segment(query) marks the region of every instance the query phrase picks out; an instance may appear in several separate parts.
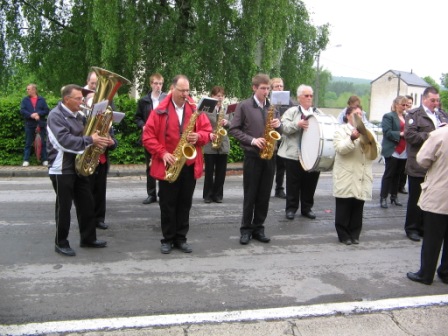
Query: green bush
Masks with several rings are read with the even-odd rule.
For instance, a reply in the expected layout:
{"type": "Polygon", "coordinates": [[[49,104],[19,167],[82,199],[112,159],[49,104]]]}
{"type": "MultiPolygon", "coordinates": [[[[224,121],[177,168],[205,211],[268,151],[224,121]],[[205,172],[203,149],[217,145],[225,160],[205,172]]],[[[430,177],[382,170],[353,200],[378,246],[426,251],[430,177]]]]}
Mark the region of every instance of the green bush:
{"type": "MultiPolygon", "coordinates": [[[[21,165],[23,157],[23,150],[25,141],[24,122],[20,112],[20,104],[22,97],[0,97],[0,115],[2,126],[0,129],[0,165],[21,165]]],[[[120,124],[114,124],[115,133],[119,144],[117,148],[110,153],[111,161],[114,164],[140,164],[145,162],[144,151],[140,143],[141,132],[134,121],[134,117],[136,109],[136,100],[128,98],[126,95],[115,96],[114,103],[117,110],[125,113],[125,117],[120,124]]],[[[231,145],[231,149],[229,155],[229,162],[239,162],[243,160],[243,153],[239,146],[239,143],[232,137],[230,137],[231,145]]],[[[56,106],[60,98],[52,96],[44,96],[50,109],[56,106]]],[[[37,165],[38,163],[33,153],[30,159],[30,165],[37,165]]]]}

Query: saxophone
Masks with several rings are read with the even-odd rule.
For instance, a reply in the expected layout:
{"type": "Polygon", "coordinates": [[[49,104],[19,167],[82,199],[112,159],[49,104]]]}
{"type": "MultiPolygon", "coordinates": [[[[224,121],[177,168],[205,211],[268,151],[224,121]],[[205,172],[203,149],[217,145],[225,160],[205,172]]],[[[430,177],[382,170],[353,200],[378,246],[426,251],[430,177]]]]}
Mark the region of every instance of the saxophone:
{"type": "MultiPolygon", "coordinates": [[[[191,144],[187,142],[187,135],[193,131],[195,126],[196,121],[199,115],[199,111],[197,109],[194,105],[194,111],[190,118],[189,122],[178,143],[173,153],[175,157],[176,162],[172,165],[167,166],[165,173],[165,180],[171,183],[176,181],[186,161],[195,158],[197,154],[196,148],[191,144]]],[[[186,102],[193,105],[187,98],[186,102]]]]}
{"type": "Polygon", "coordinates": [[[265,132],[264,137],[266,141],[266,145],[264,147],[260,152],[260,159],[270,160],[272,157],[276,146],[276,142],[281,139],[281,135],[271,127],[271,122],[274,118],[274,113],[275,109],[274,105],[271,104],[268,110],[265,127],[265,132]]]}
{"type": "MultiPolygon", "coordinates": [[[[125,78],[104,69],[96,67],[92,67],[92,70],[96,73],[98,80],[97,88],[93,98],[92,105],[98,103],[107,99],[110,102],[119,88],[123,84],[130,84],[130,81],[125,78]]],[[[75,167],[76,171],[79,175],[86,176],[92,175],[99,163],[100,154],[104,154],[105,150],[93,145],[87,147],[82,154],[78,154],[75,159],[75,167]]],[[[113,110],[109,105],[105,112],[94,116],[90,114],[87,119],[83,132],[84,135],[90,136],[96,133],[103,137],[108,137],[110,128],[113,120],[113,110]]]]}
{"type": "Polygon", "coordinates": [[[221,146],[223,138],[227,135],[227,132],[221,124],[221,122],[224,117],[227,108],[221,107],[221,110],[219,114],[218,113],[217,124],[214,133],[216,137],[212,142],[212,148],[215,149],[219,149],[221,146]]]}

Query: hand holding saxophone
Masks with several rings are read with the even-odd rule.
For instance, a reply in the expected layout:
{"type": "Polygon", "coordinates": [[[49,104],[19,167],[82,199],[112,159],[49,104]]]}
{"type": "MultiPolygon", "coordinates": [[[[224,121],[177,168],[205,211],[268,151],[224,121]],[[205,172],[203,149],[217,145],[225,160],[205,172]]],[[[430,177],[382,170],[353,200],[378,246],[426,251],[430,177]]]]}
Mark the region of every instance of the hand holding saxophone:
{"type": "Polygon", "coordinates": [[[164,166],[166,167],[168,165],[174,165],[176,161],[176,157],[172,154],[167,152],[167,153],[164,154],[162,160],[163,158],[164,166]]]}
{"type": "Polygon", "coordinates": [[[354,129],[353,130],[350,136],[350,139],[353,141],[359,138],[361,134],[360,133],[356,128],[354,129]]]}
{"type": "Polygon", "coordinates": [[[187,140],[189,143],[194,145],[198,141],[199,135],[198,133],[194,133],[192,132],[187,135],[187,140]]]}
{"type": "Polygon", "coordinates": [[[280,127],[281,123],[281,121],[277,118],[274,119],[273,118],[270,125],[272,128],[276,128],[280,127]]]}
{"type": "Polygon", "coordinates": [[[252,141],[252,145],[258,147],[259,149],[263,149],[266,145],[266,143],[267,143],[265,138],[263,137],[259,137],[261,138],[254,138],[252,141]]]}

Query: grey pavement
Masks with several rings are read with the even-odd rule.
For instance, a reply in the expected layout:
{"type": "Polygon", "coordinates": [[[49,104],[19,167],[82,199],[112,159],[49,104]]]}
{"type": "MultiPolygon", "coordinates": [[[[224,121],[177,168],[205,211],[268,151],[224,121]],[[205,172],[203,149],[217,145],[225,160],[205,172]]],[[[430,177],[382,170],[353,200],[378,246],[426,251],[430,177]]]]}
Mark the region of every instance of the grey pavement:
{"type": "MultiPolygon", "coordinates": [[[[0,335],[177,335],[181,336],[212,335],[220,336],[235,335],[321,335],[448,335],[448,287],[435,278],[433,286],[415,284],[405,279],[405,272],[418,268],[420,244],[411,242],[404,237],[401,226],[406,207],[383,210],[378,207],[378,185],[384,169],[383,163],[375,162],[373,169],[375,178],[374,201],[366,203],[363,239],[360,246],[347,248],[335,241],[332,220],[331,172],[322,173],[317,192],[315,210],[319,217],[315,222],[300,218],[290,221],[284,220],[283,201],[273,197],[270,203],[269,234],[273,239],[270,244],[251,243],[246,248],[238,245],[238,225],[241,201],[241,176],[230,177],[226,183],[226,202],[210,206],[201,202],[201,178],[195,192],[190,236],[194,250],[192,255],[173,254],[166,258],[158,252],[160,234],[157,205],[143,206],[145,165],[112,165],[108,190],[111,229],[97,233],[108,240],[110,246],[102,251],[77,250],[77,257],[70,260],[55,254],[50,245],[53,232],[52,207],[54,196],[48,179],[37,179],[34,191],[26,177],[47,177],[46,167],[0,167],[0,210],[5,211],[0,222],[0,335]],[[191,293],[168,298],[162,294],[170,287],[180,290],[190,288],[191,293]],[[85,285],[92,297],[81,297],[77,291],[85,285]],[[65,292],[70,293],[70,305],[63,299],[65,292]],[[20,213],[25,205],[33,214],[20,213]],[[32,243],[27,242],[27,236],[33,237],[32,243]],[[104,300],[106,307],[95,296],[104,300]],[[353,264],[347,262],[351,257],[353,264]]],[[[229,164],[229,175],[241,175],[241,164],[229,164]]],[[[74,245],[79,235],[73,227],[70,234],[74,245]]]]}

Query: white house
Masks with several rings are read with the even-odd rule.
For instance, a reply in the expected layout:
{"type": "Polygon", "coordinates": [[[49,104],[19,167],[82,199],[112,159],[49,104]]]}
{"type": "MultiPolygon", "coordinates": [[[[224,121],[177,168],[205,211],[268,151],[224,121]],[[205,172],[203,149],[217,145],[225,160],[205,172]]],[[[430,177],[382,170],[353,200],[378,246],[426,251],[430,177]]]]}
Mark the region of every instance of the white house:
{"type": "Polygon", "coordinates": [[[422,94],[426,87],[431,86],[428,83],[414,73],[394,70],[389,70],[371,82],[370,116],[369,117],[370,121],[381,121],[384,114],[390,112],[393,100],[399,95],[411,95],[414,99],[414,107],[420,106],[422,94]]]}

